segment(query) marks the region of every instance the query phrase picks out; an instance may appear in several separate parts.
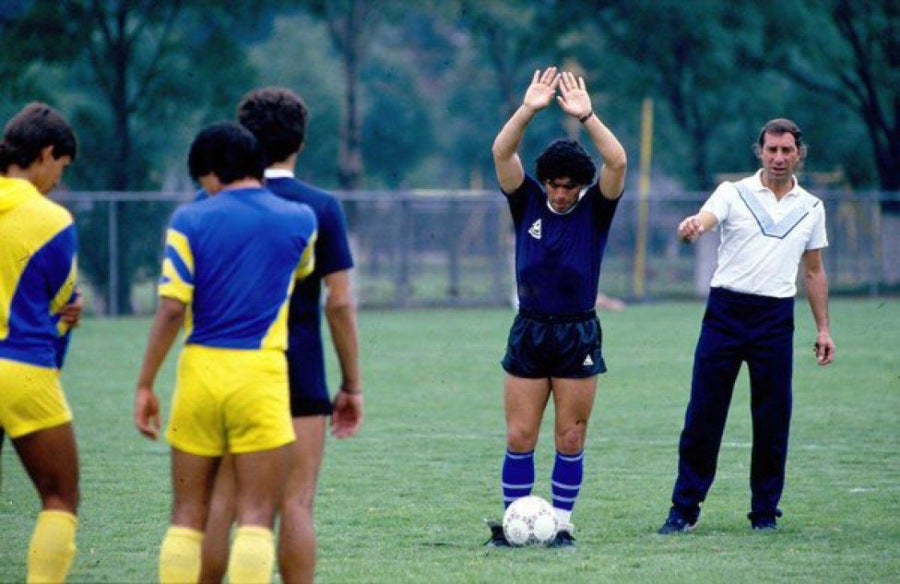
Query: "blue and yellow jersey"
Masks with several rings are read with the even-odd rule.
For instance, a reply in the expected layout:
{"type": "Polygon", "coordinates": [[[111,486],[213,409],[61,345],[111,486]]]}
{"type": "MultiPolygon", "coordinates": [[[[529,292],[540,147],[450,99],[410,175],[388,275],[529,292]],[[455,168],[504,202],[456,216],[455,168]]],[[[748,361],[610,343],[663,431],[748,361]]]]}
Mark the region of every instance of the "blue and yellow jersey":
{"type": "Polygon", "coordinates": [[[285,350],[287,342],[287,323],[288,303],[295,281],[311,273],[314,267],[313,245],[317,234],[316,217],[308,206],[286,201],[261,188],[227,190],[207,199],[179,208],[172,217],[167,233],[165,251],[158,293],[162,297],[175,299],[189,306],[186,324],[187,344],[229,349],[270,349],[285,350]]]}
{"type": "Polygon", "coordinates": [[[62,363],[66,344],[64,340],[67,332],[60,322],[59,313],[73,299],[77,274],[77,238],[71,214],[67,210],[43,196],[30,182],[22,179],[0,177],[0,358],[43,367],[58,368],[62,363]]]}

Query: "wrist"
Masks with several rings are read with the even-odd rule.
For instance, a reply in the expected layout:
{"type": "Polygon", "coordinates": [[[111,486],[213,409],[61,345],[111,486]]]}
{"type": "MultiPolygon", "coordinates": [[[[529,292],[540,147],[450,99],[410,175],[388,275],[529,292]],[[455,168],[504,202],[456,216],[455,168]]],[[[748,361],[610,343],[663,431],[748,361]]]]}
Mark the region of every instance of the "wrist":
{"type": "Polygon", "coordinates": [[[586,114],[580,117],[578,117],[578,121],[583,124],[587,122],[590,118],[594,116],[595,114],[593,110],[591,110],[586,114]]]}
{"type": "Polygon", "coordinates": [[[362,395],[362,389],[358,387],[354,388],[351,388],[347,386],[342,385],[339,391],[346,394],[351,395],[362,395]]]}

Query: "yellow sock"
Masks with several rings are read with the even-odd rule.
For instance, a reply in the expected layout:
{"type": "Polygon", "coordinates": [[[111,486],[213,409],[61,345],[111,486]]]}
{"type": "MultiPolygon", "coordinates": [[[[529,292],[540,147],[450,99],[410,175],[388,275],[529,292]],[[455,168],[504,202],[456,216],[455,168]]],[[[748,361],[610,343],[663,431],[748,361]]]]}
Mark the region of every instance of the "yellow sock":
{"type": "Polygon", "coordinates": [[[231,584],[256,583],[271,583],[275,551],[273,532],[269,529],[258,526],[240,526],[236,530],[228,567],[228,579],[231,584]]]}
{"type": "Polygon", "coordinates": [[[200,577],[201,559],[202,532],[190,528],[171,526],[168,530],[161,546],[159,558],[159,580],[160,584],[177,583],[181,584],[198,582],[200,577]]]}
{"type": "Polygon", "coordinates": [[[29,546],[27,583],[65,582],[76,552],[75,539],[77,520],[73,514],[63,511],[41,511],[38,516],[29,546]]]}

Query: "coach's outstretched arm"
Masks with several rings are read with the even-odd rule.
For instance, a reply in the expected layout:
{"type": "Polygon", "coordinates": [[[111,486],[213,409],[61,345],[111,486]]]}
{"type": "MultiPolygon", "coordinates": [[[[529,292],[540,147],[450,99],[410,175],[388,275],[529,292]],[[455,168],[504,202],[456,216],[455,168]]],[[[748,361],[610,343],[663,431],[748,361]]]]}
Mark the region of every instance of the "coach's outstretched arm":
{"type": "Polygon", "coordinates": [[[598,182],[601,193],[606,199],[615,199],[622,195],[627,165],[627,154],[617,138],[595,113],[583,77],[576,77],[572,72],[563,72],[559,77],[559,88],[561,95],[557,96],[557,101],[565,113],[575,118],[582,123],[603,161],[599,175],[598,182]]]}
{"type": "Polygon", "coordinates": [[[531,84],[527,90],[521,105],[498,133],[492,147],[492,152],[499,184],[503,192],[508,194],[516,190],[524,180],[524,169],[518,151],[525,129],[537,112],[549,106],[556,94],[559,78],[556,67],[550,67],[542,72],[539,70],[535,71],[531,84]]]}
{"type": "Polygon", "coordinates": [[[707,211],[701,211],[696,214],[687,217],[681,221],[678,227],[678,239],[684,243],[691,243],[697,240],[699,237],[715,228],[718,222],[718,220],[715,215],[707,211]]]}

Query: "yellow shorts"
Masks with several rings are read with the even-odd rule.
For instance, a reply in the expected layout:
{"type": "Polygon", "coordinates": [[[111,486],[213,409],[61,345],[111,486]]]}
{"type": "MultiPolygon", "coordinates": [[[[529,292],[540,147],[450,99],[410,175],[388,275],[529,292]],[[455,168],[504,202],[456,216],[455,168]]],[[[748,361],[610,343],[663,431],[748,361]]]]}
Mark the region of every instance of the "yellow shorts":
{"type": "Polygon", "coordinates": [[[188,345],[182,350],[177,367],[177,379],[166,437],[172,447],[191,454],[202,456],[221,456],[228,452],[239,454],[269,450],[290,443],[295,439],[289,408],[289,396],[286,359],[283,352],[272,350],[257,351],[222,349],[188,345]]]}
{"type": "Polygon", "coordinates": [[[71,422],[72,414],[62,390],[58,370],[31,365],[0,358],[0,425],[12,439],[71,422]]]}

